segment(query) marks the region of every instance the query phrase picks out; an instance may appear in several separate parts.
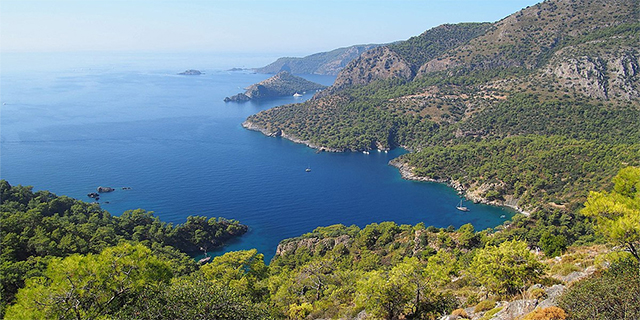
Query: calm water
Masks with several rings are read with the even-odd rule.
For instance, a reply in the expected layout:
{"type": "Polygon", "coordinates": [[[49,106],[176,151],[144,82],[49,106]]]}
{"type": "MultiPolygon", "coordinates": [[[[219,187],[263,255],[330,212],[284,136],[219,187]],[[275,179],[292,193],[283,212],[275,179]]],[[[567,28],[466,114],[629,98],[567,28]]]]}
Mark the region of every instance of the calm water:
{"type": "MultiPolygon", "coordinates": [[[[182,223],[188,215],[204,215],[236,219],[250,226],[250,232],[239,240],[225,247],[223,251],[256,248],[270,260],[280,240],[312,231],[315,227],[338,224],[363,226],[370,223],[393,220],[400,224],[424,223],[441,227],[471,223],[478,229],[497,226],[513,213],[499,208],[467,203],[472,212],[462,213],[455,209],[458,199],[455,191],[443,185],[402,180],[397,170],[387,165],[389,160],[400,155],[402,151],[340,154],[318,153],[304,146],[243,129],[240,124],[248,116],[270,107],[310,99],[310,94],[300,98],[289,97],[258,103],[223,103],[223,97],[243,92],[242,88],[265,79],[269,75],[223,71],[236,66],[263,66],[276,57],[252,56],[220,56],[214,55],[185,57],[149,55],[109,56],[56,54],[43,56],[5,55],[2,62],[1,92],[1,177],[12,184],[33,185],[35,190],[46,190],[88,201],[86,195],[98,186],[110,186],[119,190],[101,196],[102,207],[116,216],[129,209],[141,208],[152,211],[164,221],[182,223]],[[202,69],[206,74],[199,76],[180,76],[175,74],[189,68],[202,69]],[[118,189],[127,185],[131,190],[118,189]],[[312,172],[304,172],[308,165],[312,172]]],[[[334,77],[307,76],[311,80],[330,85],[334,77]]]]}

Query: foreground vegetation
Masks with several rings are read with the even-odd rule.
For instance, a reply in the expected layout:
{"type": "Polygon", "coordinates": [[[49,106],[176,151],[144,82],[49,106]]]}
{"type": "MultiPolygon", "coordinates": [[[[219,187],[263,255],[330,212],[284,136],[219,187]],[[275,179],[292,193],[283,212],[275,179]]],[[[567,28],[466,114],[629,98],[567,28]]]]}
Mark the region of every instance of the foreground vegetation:
{"type": "Polygon", "coordinates": [[[98,254],[109,248],[124,242],[131,242],[143,244],[160,260],[171,261],[170,269],[177,274],[189,274],[199,267],[188,254],[204,251],[220,246],[225,241],[243,234],[247,231],[247,227],[234,220],[219,219],[200,216],[190,216],[185,223],[176,225],[162,222],[150,212],[141,209],[128,211],[118,217],[112,216],[95,204],[91,204],[63,196],[59,197],[47,191],[33,192],[31,187],[11,186],[6,180],[0,180],[0,207],[1,215],[0,246],[2,250],[0,257],[0,292],[2,299],[2,308],[13,301],[17,290],[23,287],[26,279],[43,275],[52,262],[76,254],[98,254]]]}
{"type": "Polygon", "coordinates": [[[318,318],[435,319],[449,313],[459,318],[490,319],[510,312],[525,319],[636,319],[640,317],[640,130],[640,97],[638,72],[638,1],[548,0],[492,24],[466,24],[436,28],[406,42],[379,49],[354,61],[338,77],[339,83],[305,104],[277,107],[248,118],[249,122],[266,133],[291,137],[337,151],[381,149],[403,146],[414,151],[400,159],[417,177],[457,181],[470,195],[474,192],[487,201],[515,203],[530,212],[493,229],[477,231],[469,223],[458,229],[384,222],[363,227],[337,225],[318,228],[297,238],[284,240],[268,266],[256,250],[230,252],[200,266],[186,254],[208,249],[247,230],[236,221],[191,216],[181,225],[165,224],[144,210],[134,210],[115,218],[95,205],[0,181],[1,230],[0,279],[4,315],[6,319],[191,319],[314,319],[318,318]]]}
{"type": "MultiPolygon", "coordinates": [[[[640,245],[640,168],[629,167],[618,173],[611,192],[592,192],[580,214],[568,216],[559,212],[553,217],[520,217],[498,228],[476,232],[470,223],[458,229],[403,225],[385,222],[364,227],[336,225],[318,228],[312,232],[280,243],[277,254],[268,266],[256,250],[231,252],[214,258],[211,263],[199,265],[181,251],[169,245],[177,234],[202,235],[202,231],[185,232],[184,227],[195,224],[192,217],[183,225],[164,224],[143,211],[129,212],[121,217],[112,217],[96,206],[41,191],[34,193],[27,187],[13,187],[2,180],[2,287],[7,319],[57,318],[62,319],[266,319],[365,318],[376,319],[434,319],[452,312],[461,316],[469,312],[489,318],[508,306],[507,301],[515,299],[545,299],[549,287],[563,283],[563,276],[593,266],[611,265],[574,284],[559,297],[558,307],[526,310],[530,319],[635,318],[640,314],[637,292],[640,287],[640,267],[637,249],[640,245]],[[592,250],[582,246],[600,242],[625,250],[592,250]],[[72,248],[67,240],[46,238],[59,233],[69,235],[77,246],[72,248]],[[66,231],[42,231],[55,221],[66,231]],[[126,232],[134,220],[138,221],[131,234],[126,232]],[[563,254],[570,245],[570,250],[559,260],[548,258],[563,254]],[[11,232],[20,222],[22,233],[11,232]],[[26,248],[27,257],[18,257],[26,248]],[[530,248],[542,248],[539,254],[530,248]],[[77,230],[93,230],[88,234],[77,230]]],[[[241,227],[236,223],[212,219],[210,225],[227,230],[241,227]]]]}

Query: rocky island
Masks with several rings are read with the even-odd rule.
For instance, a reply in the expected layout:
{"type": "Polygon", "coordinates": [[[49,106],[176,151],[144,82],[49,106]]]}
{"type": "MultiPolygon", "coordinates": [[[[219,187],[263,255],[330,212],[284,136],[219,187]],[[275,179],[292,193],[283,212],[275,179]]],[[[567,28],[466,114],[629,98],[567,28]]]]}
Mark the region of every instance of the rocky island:
{"type": "Polygon", "coordinates": [[[190,69],[183,72],[177,74],[179,75],[201,75],[202,73],[201,71],[193,69],[190,69]]]}
{"type": "Polygon", "coordinates": [[[326,88],[326,86],[312,82],[300,77],[293,75],[286,71],[282,71],[272,77],[248,87],[245,93],[241,93],[224,99],[225,102],[234,101],[244,101],[279,97],[286,96],[290,96],[303,93],[309,91],[320,90],[326,88]]]}

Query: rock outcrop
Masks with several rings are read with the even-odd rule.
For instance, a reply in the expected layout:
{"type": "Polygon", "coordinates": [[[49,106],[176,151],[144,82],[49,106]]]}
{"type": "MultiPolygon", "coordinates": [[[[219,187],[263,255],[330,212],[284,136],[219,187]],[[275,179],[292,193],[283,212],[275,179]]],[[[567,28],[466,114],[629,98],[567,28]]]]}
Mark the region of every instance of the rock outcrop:
{"type": "MultiPolygon", "coordinates": [[[[515,320],[520,319],[525,315],[537,309],[541,309],[551,307],[556,307],[559,299],[567,286],[594,273],[596,269],[592,266],[582,271],[574,272],[567,277],[557,278],[564,284],[557,284],[546,287],[540,284],[536,284],[530,287],[525,294],[525,299],[520,299],[512,301],[502,301],[498,302],[493,310],[494,312],[489,311],[475,312],[473,307],[464,309],[468,315],[468,319],[476,320],[480,319],[503,320],[515,320]],[[537,297],[531,297],[537,295],[531,293],[538,291],[537,297]],[[487,317],[489,312],[494,315],[487,317]]],[[[456,315],[446,315],[440,320],[450,320],[459,319],[456,315]]]]}
{"type": "Polygon", "coordinates": [[[286,242],[284,241],[279,244],[276,250],[276,255],[283,255],[289,252],[294,253],[298,248],[305,247],[311,251],[330,251],[336,246],[340,244],[348,244],[351,239],[348,235],[343,235],[333,238],[326,238],[320,239],[315,237],[302,239],[294,241],[290,241],[286,242]]]}
{"type": "Polygon", "coordinates": [[[251,100],[252,99],[245,94],[243,93],[239,93],[236,95],[228,97],[225,97],[224,102],[242,102],[251,100]]]}
{"type": "Polygon", "coordinates": [[[410,64],[403,59],[400,55],[391,50],[387,47],[378,47],[364,53],[359,57],[347,65],[340,73],[331,87],[317,94],[315,98],[323,97],[352,86],[367,84],[377,80],[383,80],[395,78],[410,80],[415,76],[410,64]]]}
{"type": "Polygon", "coordinates": [[[112,192],[116,189],[114,189],[110,187],[104,187],[101,186],[97,187],[97,192],[100,193],[107,193],[112,192]]]}
{"type": "Polygon", "coordinates": [[[594,54],[592,47],[605,46],[613,39],[605,39],[577,46],[572,46],[564,48],[555,53],[548,67],[543,70],[543,75],[553,75],[562,86],[570,89],[574,89],[589,97],[605,100],[615,98],[627,100],[640,98],[640,90],[638,85],[640,81],[640,54],[637,48],[624,47],[613,50],[599,51],[594,54]],[[584,46],[589,46],[591,53],[587,54],[584,46]]]}

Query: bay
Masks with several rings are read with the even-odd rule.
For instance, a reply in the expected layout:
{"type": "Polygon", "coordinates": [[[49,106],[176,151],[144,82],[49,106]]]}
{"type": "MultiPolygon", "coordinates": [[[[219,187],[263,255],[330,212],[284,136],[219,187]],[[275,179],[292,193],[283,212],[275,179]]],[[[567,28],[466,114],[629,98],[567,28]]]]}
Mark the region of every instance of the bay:
{"type": "MultiPolygon", "coordinates": [[[[0,131],[0,177],[15,185],[20,184],[88,201],[86,195],[98,186],[113,186],[117,191],[101,196],[101,207],[118,216],[126,210],[141,208],[154,212],[163,221],[181,223],[190,215],[204,215],[238,220],[250,227],[249,233],[217,252],[256,248],[270,260],[280,240],[309,232],[319,226],[339,224],[364,226],[373,222],[394,221],[400,224],[415,224],[421,222],[439,227],[472,223],[478,230],[499,225],[514,214],[511,210],[466,202],[471,212],[456,211],[459,198],[455,191],[441,184],[406,181],[387,162],[405,151],[361,153],[319,153],[305,146],[244,129],[240,124],[250,115],[278,105],[300,102],[310,98],[312,93],[299,97],[287,97],[260,102],[224,103],[223,98],[241,92],[246,87],[270,76],[246,71],[224,71],[230,68],[262,66],[274,60],[278,55],[198,54],[98,54],[94,53],[14,55],[2,56],[0,131]],[[199,76],[181,76],[176,74],[187,69],[200,69],[206,73],[199,76]]],[[[307,75],[307,79],[329,85],[335,77],[307,75]]]]}

